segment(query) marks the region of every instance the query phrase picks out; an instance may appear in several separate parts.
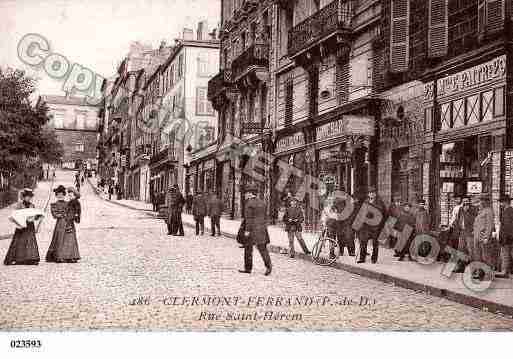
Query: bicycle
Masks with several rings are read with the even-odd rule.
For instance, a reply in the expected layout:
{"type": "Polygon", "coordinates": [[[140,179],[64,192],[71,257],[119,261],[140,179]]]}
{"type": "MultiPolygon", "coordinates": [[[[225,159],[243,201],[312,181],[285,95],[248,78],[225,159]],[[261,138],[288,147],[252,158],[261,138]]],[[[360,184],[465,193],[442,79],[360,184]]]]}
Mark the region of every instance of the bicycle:
{"type": "Polygon", "coordinates": [[[315,263],[322,266],[329,266],[336,262],[340,255],[340,249],[338,243],[336,239],[329,236],[326,228],[320,232],[319,237],[312,249],[312,258],[315,263]]]}

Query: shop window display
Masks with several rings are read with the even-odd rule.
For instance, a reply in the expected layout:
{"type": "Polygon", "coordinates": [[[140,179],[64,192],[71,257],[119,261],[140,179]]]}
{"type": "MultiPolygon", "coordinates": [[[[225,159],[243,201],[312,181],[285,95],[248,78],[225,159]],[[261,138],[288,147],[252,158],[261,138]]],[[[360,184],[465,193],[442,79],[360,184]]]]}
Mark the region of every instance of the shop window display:
{"type": "Polygon", "coordinates": [[[479,137],[475,136],[466,139],[454,142],[442,144],[440,156],[440,224],[446,227],[449,223],[450,217],[452,210],[456,204],[455,197],[460,197],[466,195],[476,199],[481,193],[489,193],[491,189],[491,164],[487,159],[491,150],[491,136],[485,136],[479,137]]]}

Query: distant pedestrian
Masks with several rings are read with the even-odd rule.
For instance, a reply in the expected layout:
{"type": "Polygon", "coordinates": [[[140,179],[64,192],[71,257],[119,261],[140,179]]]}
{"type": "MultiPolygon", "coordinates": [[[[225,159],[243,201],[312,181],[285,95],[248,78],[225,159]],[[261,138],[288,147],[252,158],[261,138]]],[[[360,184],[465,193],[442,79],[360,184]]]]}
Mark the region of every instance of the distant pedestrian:
{"type": "Polygon", "coordinates": [[[193,200],[194,199],[193,195],[189,192],[186,196],[186,213],[188,214],[192,214],[193,200]]]}
{"type": "Polygon", "coordinates": [[[294,240],[297,239],[303,251],[306,255],[310,255],[310,252],[302,236],[302,224],[304,221],[304,215],[302,210],[297,199],[293,198],[290,202],[290,206],[286,208],[283,220],[285,224],[285,230],[287,233],[289,241],[289,254],[290,258],[294,258],[295,256],[294,240]]]}
{"type": "Polygon", "coordinates": [[[114,189],[111,183],[108,188],[108,192],[109,200],[112,200],[112,196],[114,193],[114,189]]]}
{"type": "Polygon", "coordinates": [[[245,238],[243,242],[244,246],[244,269],[238,271],[242,273],[251,273],[253,265],[253,246],[256,246],[263,260],[266,270],[265,275],[267,276],[271,274],[272,268],[271,260],[267,246],[270,242],[265,216],[266,210],[266,203],[257,197],[258,191],[257,187],[251,186],[246,191],[246,200],[244,212],[244,236],[245,238]]]}
{"type": "MultiPolygon", "coordinates": [[[[40,260],[36,236],[36,223],[39,218],[33,217],[23,218],[25,227],[16,229],[4,261],[4,265],[38,265],[40,260]]],[[[15,206],[15,210],[19,210],[29,208],[36,208],[32,202],[34,194],[32,190],[26,187],[21,194],[21,201],[15,206]]]]}
{"type": "MultiPolygon", "coordinates": [[[[401,218],[403,208],[401,195],[396,193],[393,197],[393,201],[389,208],[389,216],[396,219],[395,225],[389,228],[389,232],[396,232],[397,230],[402,231],[403,225],[400,221],[400,216],[401,218]]],[[[391,237],[389,243],[389,247],[394,249],[394,257],[400,257],[400,251],[395,248],[397,242],[397,238],[391,237]]]]}
{"type": "MultiPolygon", "coordinates": [[[[354,205],[353,199],[348,196],[345,198],[341,198],[336,194],[333,202],[332,207],[336,214],[335,221],[335,231],[337,240],[340,250],[340,255],[344,255],[345,248],[347,248],[348,254],[350,256],[355,256],[355,242],[354,238],[355,234],[352,226],[356,213],[353,212],[350,216],[345,216],[344,211],[349,200],[354,205]]],[[[335,193],[344,193],[346,192],[337,188],[335,193]]]]}
{"type": "MultiPolygon", "coordinates": [[[[357,263],[365,263],[367,254],[368,241],[372,241],[373,247],[371,258],[371,263],[376,263],[378,259],[379,251],[379,246],[378,237],[382,226],[377,226],[371,227],[364,224],[358,232],[359,245],[360,257],[357,263]]],[[[382,200],[378,197],[377,191],[375,187],[369,187],[367,198],[364,203],[371,205],[377,209],[383,214],[386,212],[386,208],[382,200]]],[[[383,219],[387,216],[383,215],[383,219]]]]}
{"type": "Polygon", "coordinates": [[[182,218],[182,211],[185,200],[179,190],[178,186],[174,185],[169,188],[167,199],[168,208],[167,225],[168,231],[168,235],[184,236],[184,232],[182,218]]]}
{"type": "Polygon", "coordinates": [[[511,198],[507,194],[500,197],[500,205],[501,209],[500,216],[500,224],[498,232],[501,260],[501,272],[497,273],[495,277],[502,278],[508,278],[513,269],[512,267],[513,251],[513,208],[511,205],[511,198]]]}
{"type": "Polygon", "coordinates": [[[80,223],[81,212],[81,208],[78,200],[80,196],[78,192],[72,188],[68,189],[69,194],[71,198],[70,202],[65,202],[66,194],[66,188],[61,185],[54,190],[57,201],[51,204],[51,212],[56,221],[51,243],[46,256],[46,262],[65,263],[76,263],[80,258],[76,232],[75,223],[80,223]]]}
{"type": "Polygon", "coordinates": [[[217,235],[221,237],[220,224],[220,220],[222,213],[224,209],[224,202],[220,199],[218,194],[212,192],[208,205],[208,215],[210,216],[211,226],[211,236],[215,236],[217,230],[217,235]]]}
{"type": "Polygon", "coordinates": [[[195,222],[196,235],[204,235],[204,218],[207,214],[207,198],[203,195],[201,193],[197,193],[194,197],[193,204],[193,215],[195,222]]]}

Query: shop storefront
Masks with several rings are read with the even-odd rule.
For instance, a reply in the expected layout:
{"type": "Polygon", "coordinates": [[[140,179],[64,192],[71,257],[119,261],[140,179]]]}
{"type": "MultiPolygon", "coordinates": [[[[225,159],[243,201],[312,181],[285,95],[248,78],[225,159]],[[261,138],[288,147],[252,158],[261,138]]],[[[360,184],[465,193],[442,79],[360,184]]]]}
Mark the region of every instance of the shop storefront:
{"type": "Polygon", "coordinates": [[[226,213],[233,214],[233,194],[234,186],[233,175],[234,177],[232,166],[230,161],[225,161],[219,164],[218,178],[220,182],[219,187],[221,191],[221,197],[223,201],[226,213]]]}
{"type": "Polygon", "coordinates": [[[437,79],[433,99],[438,105],[439,110],[434,122],[434,148],[433,157],[435,178],[439,182],[433,187],[434,208],[437,214],[435,220],[438,225],[448,225],[451,211],[455,204],[454,198],[465,195],[476,197],[482,194],[487,194],[493,202],[495,213],[499,213],[497,201],[504,188],[504,179],[508,169],[503,165],[505,156],[506,114],[506,56],[504,55],[454,74],[437,79]]]}

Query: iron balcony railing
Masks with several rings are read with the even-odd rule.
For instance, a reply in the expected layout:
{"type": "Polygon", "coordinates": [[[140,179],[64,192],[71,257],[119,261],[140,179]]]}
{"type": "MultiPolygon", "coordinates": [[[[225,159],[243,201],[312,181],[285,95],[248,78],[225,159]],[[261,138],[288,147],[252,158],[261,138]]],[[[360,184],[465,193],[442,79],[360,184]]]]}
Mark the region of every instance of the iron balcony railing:
{"type": "Polygon", "coordinates": [[[227,69],[223,69],[211,79],[209,80],[208,85],[208,91],[207,95],[209,100],[211,101],[215,98],[228,87],[231,85],[232,79],[232,74],[231,70],[227,69]]]}
{"type": "Polygon", "coordinates": [[[340,31],[347,32],[351,31],[352,8],[350,0],[335,0],[311,16],[295,26],[289,31],[288,40],[288,54],[292,57],[303,50],[307,49],[316,44],[321,40],[329,38],[332,35],[339,33],[340,31]]]}
{"type": "Polygon", "coordinates": [[[232,65],[233,79],[237,79],[242,75],[250,68],[254,66],[263,67],[267,68],[269,64],[269,44],[254,44],[248,48],[233,61],[232,65]]]}

